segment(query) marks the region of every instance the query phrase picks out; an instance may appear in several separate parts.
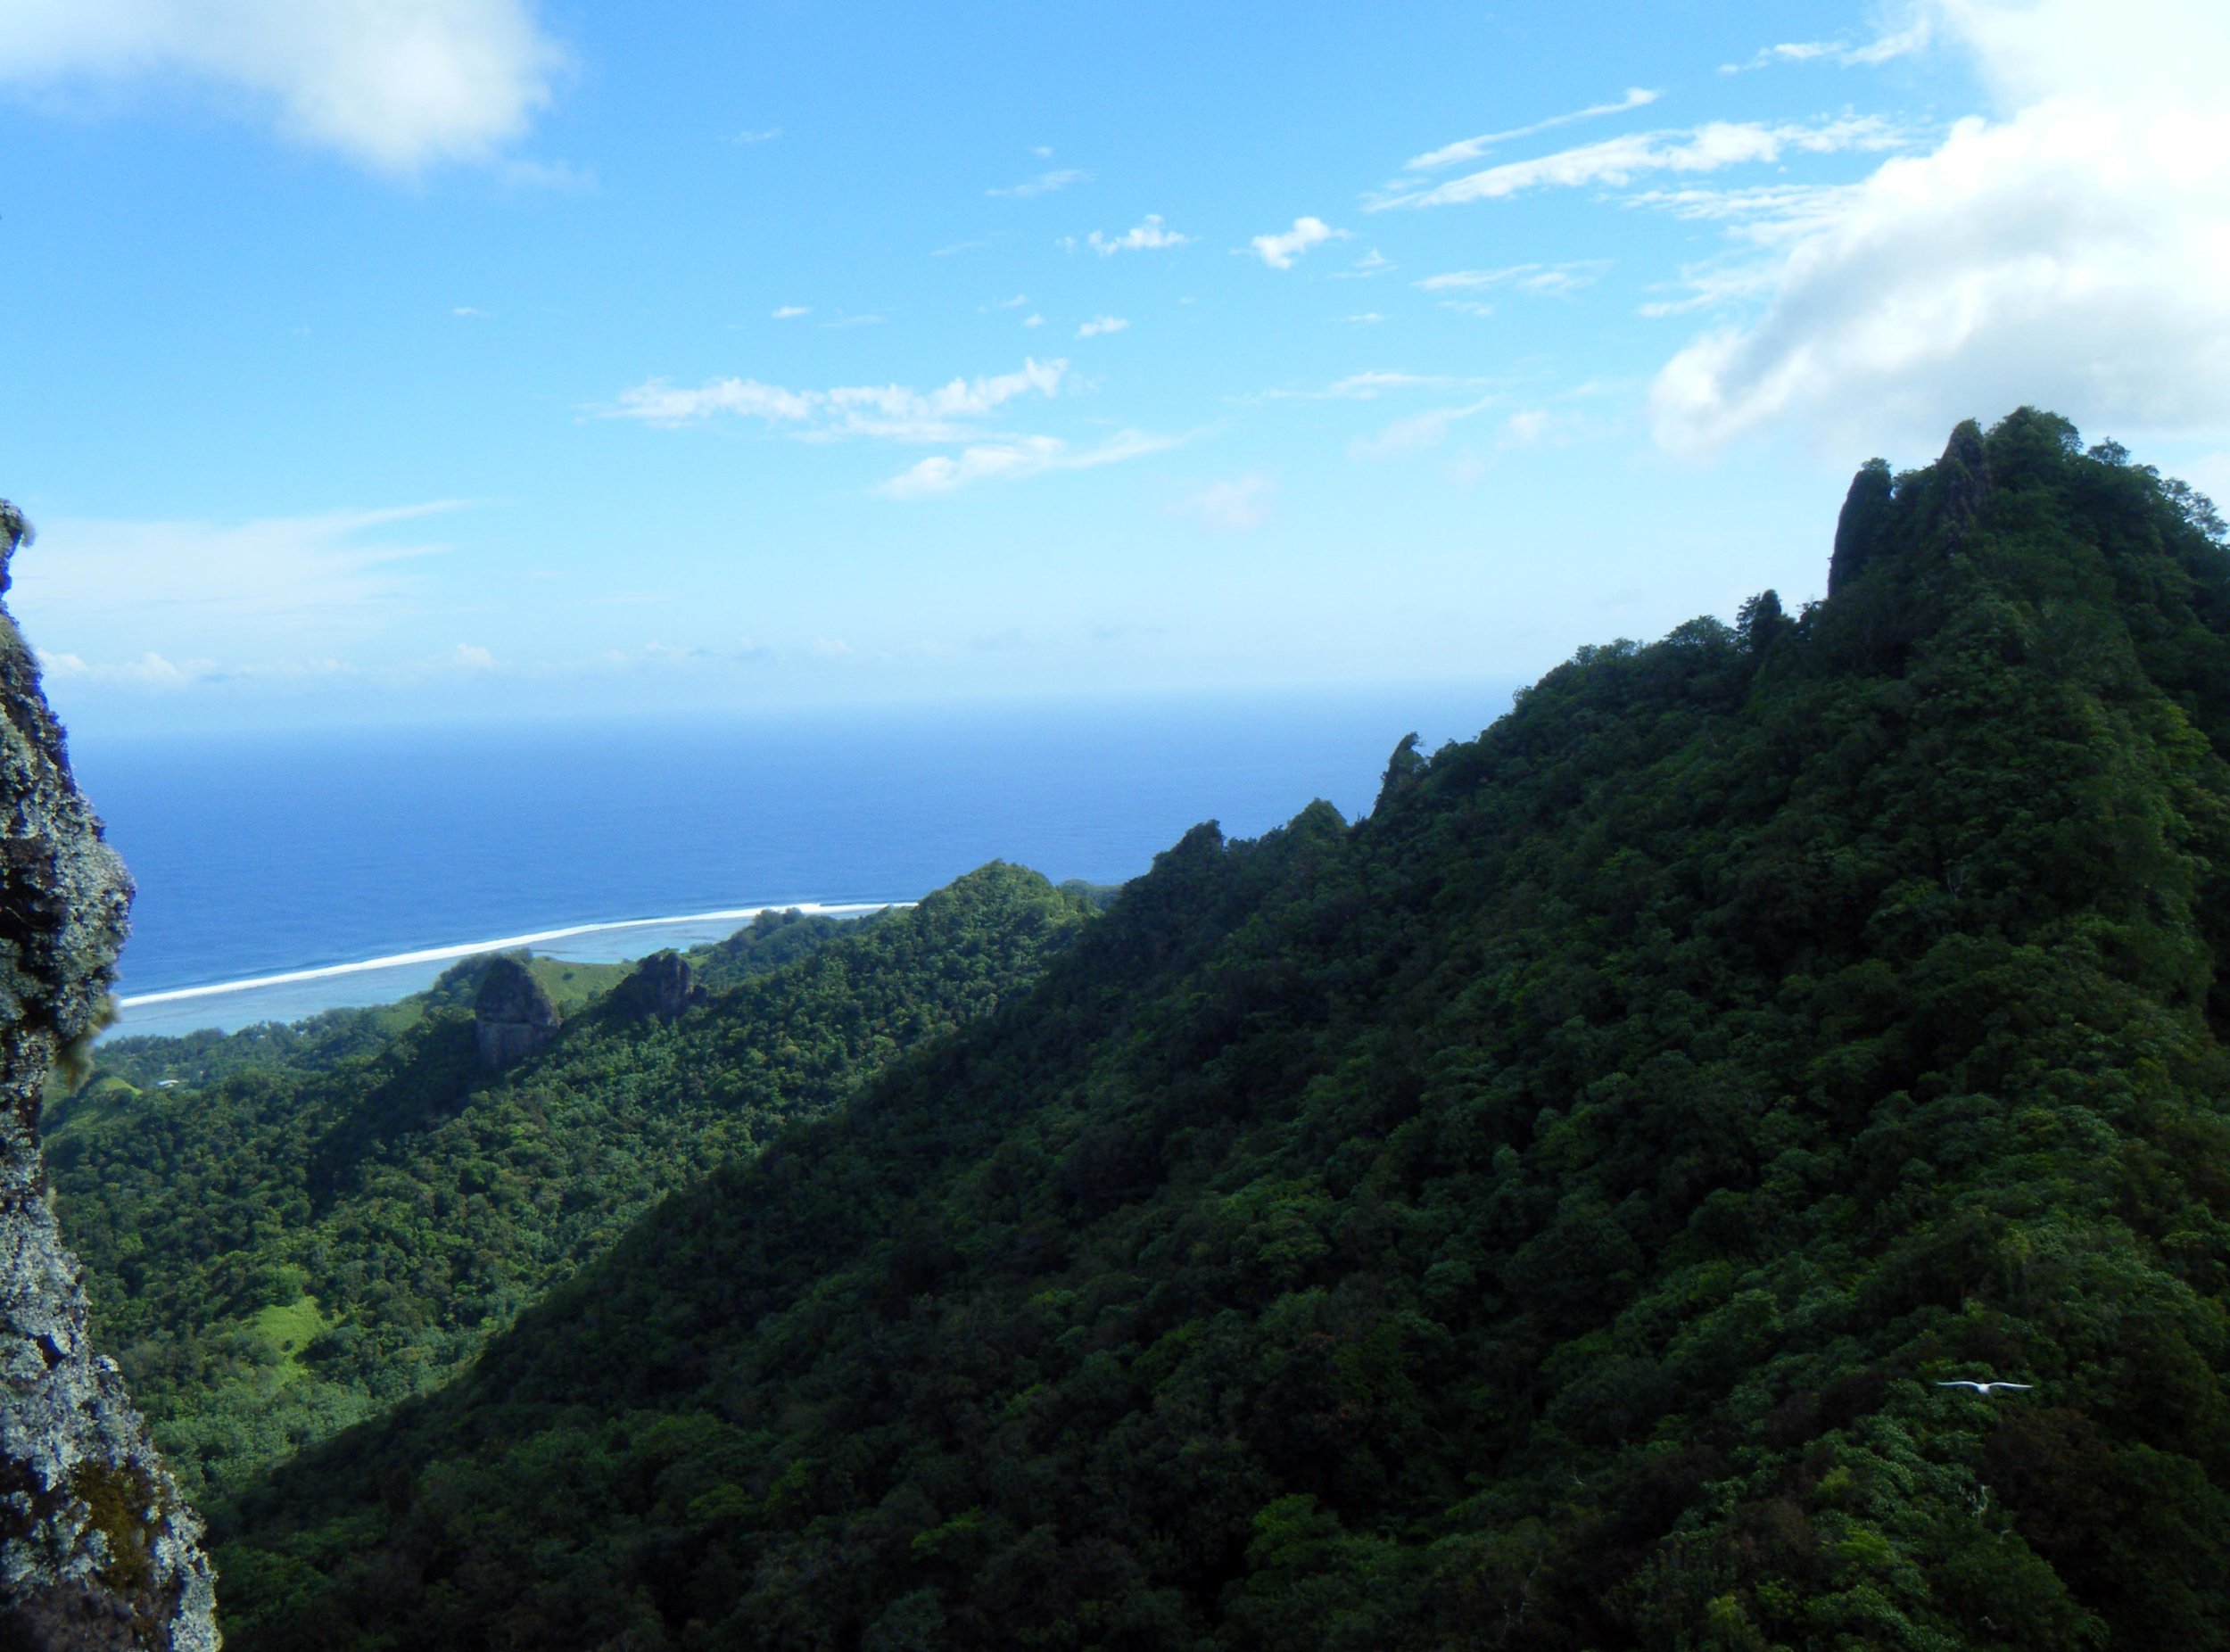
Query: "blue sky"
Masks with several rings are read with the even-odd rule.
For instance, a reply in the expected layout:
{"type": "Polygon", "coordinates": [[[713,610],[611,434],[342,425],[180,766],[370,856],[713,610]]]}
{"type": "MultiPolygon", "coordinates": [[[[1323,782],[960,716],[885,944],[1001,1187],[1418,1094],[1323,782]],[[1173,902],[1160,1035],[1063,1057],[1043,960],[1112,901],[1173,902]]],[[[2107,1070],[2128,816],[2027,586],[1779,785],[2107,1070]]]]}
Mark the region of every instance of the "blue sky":
{"type": "Polygon", "coordinates": [[[39,526],[12,595],[67,719],[101,730],[1528,679],[1589,640],[1654,634],[1766,587],[1816,596],[1841,490],[1862,458],[1929,458],[1953,420],[2037,401],[2218,491],[2230,483],[2230,129],[2213,105],[2230,57],[2230,23],[2193,4],[1642,4],[838,7],[801,4],[559,8],[512,0],[0,0],[0,486],[39,526]]]}

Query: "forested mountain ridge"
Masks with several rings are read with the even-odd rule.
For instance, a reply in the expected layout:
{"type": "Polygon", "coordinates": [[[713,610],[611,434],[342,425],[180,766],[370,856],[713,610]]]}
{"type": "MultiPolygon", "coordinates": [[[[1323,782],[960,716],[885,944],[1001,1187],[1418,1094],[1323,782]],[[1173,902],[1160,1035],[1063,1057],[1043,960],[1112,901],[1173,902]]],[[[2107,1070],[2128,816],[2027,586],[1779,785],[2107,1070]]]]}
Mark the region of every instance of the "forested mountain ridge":
{"type": "Polygon", "coordinates": [[[1251,844],[1201,828],[1156,862],[1024,997],[904,1059],[849,1104],[657,1208],[610,1255],[526,1314],[450,1387],[306,1455],[229,1516],[219,1565],[237,1648],[2210,1648],[2230,1643],[2230,1121],[2222,973],[2230,858],[2230,559],[2205,501],[2026,409],[1915,474],[1862,471],[1838,531],[1831,598],[1794,616],[1769,596],[1652,645],[1583,649],[1474,743],[1396,753],[1374,813],[1351,828],[1321,804],[1251,844]],[[1941,1384],[1961,1377],[2030,1384],[1992,1398],[1941,1384]]]}
{"type": "Polygon", "coordinates": [[[626,1014],[590,995],[627,973],[607,966],[534,963],[568,1012],[555,1045],[516,1070],[491,1076],[475,1054],[473,995],[483,964],[460,964],[422,997],[384,1011],[340,1012],[300,1028],[182,1041],[136,1040],[58,1113],[46,1157],[62,1228],[85,1260],[96,1323],[126,1368],[167,1458],[197,1499],[220,1497],[256,1469],[444,1377],[534,1295],[605,1248],[650,1203],[797,1118],[828,1108],[900,1052],[985,1012],[1030,979],[1089,917],[1090,904],[1020,868],[994,863],[905,910],[863,925],[769,916],[705,954],[720,991],[671,1022],[626,1014]],[[120,1078],[177,1070],[211,1075],[211,1082],[138,1089],[120,1078]]]}

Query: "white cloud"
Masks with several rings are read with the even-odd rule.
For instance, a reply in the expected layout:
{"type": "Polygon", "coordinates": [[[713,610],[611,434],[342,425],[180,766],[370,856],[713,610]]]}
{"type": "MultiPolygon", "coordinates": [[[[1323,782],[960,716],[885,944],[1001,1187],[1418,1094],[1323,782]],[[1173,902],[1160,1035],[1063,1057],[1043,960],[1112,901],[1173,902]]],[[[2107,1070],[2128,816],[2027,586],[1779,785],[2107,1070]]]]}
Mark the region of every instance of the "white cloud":
{"type": "Polygon", "coordinates": [[[1015,186],[986,190],[987,196],[997,198],[1031,198],[1056,192],[1089,179],[1090,173],[1076,169],[1061,169],[1047,171],[1015,186]]]}
{"type": "Polygon", "coordinates": [[[771,318],[779,319],[789,319],[801,318],[812,314],[812,307],[795,305],[782,305],[771,311],[771,318]]]}
{"type": "Polygon", "coordinates": [[[1090,232],[1085,243],[1103,258],[1122,251],[1170,248],[1188,244],[1193,237],[1168,230],[1160,215],[1149,213],[1140,224],[1117,236],[1110,237],[1096,230],[1090,232]]]}
{"type": "Polygon", "coordinates": [[[1451,425],[1474,417],[1496,406],[1499,398],[1491,395],[1474,402],[1432,409],[1392,422],[1375,436],[1360,439],[1350,445],[1350,458],[1370,460],[1384,459],[1441,445],[1451,425]]]}
{"type": "Polygon", "coordinates": [[[1491,269],[1454,271],[1425,278],[1413,285],[1427,292],[1475,291],[1506,287],[1533,296],[1565,297],[1592,285],[1611,265],[1607,259],[1550,264],[1529,263],[1491,269]]]}
{"type": "Polygon", "coordinates": [[[28,631],[62,652],[93,659],[170,654],[181,647],[225,658],[287,653],[304,645],[368,633],[397,607],[406,586],[399,565],[440,549],[425,542],[397,542],[391,530],[454,507],[434,504],[392,509],[350,511],[226,525],[184,521],[58,520],[45,524],[33,550],[18,553],[13,602],[28,631]]]}
{"type": "Polygon", "coordinates": [[[1498,437],[1499,444],[1506,448],[1534,448],[1545,442],[1565,442],[1587,433],[1590,424],[1582,415],[1572,410],[1559,411],[1539,406],[1520,409],[1511,413],[1503,422],[1498,437]]]}
{"type": "Polygon", "coordinates": [[[1928,9],[1937,34],[1973,57],[2001,114],[1962,120],[1931,153],[1895,158],[1840,194],[1801,202],[1793,226],[1754,214],[1747,228],[1760,260],[1703,273],[1763,310],[1706,332],[1665,364],[1651,392],[1655,431],[1667,447],[1700,451],[1753,429],[1796,422],[1845,447],[1937,439],[1954,418],[2037,402],[2092,425],[2199,431],[2230,425],[2230,120],[2219,88],[2230,68],[2230,10],[2193,0],[2134,0],[2108,12],[2081,0],[1938,0],[1928,9]]]}
{"type": "Polygon", "coordinates": [[[1549,427],[1551,417],[1545,409],[1524,409],[1513,413],[1505,422],[1504,430],[1507,440],[1515,445],[1526,446],[1536,445],[1549,427]]]}
{"type": "Polygon", "coordinates": [[[1904,29],[1880,35],[1871,41],[1856,44],[1845,40],[1783,43],[1763,47],[1747,62],[1722,64],[1719,73],[1728,75],[1783,64],[1823,62],[1843,67],[1871,67],[1919,52],[1929,44],[1931,37],[1930,19],[1923,16],[1904,29]]]}
{"type": "Polygon", "coordinates": [[[1027,329],[1033,329],[1045,326],[1045,320],[1042,314],[1034,313],[1023,319],[1020,325],[1027,329]]]}
{"type": "Polygon", "coordinates": [[[968,446],[959,455],[927,458],[880,485],[876,491],[894,500],[911,500],[943,496],[987,480],[1017,480],[1050,472],[1093,468],[1162,451],[1177,444],[1176,439],[1125,430],[1090,449],[1077,450],[1049,435],[1025,436],[968,446]]]}
{"type": "Polygon", "coordinates": [[[1391,271],[1399,267],[1393,261],[1388,259],[1375,247],[1344,270],[1334,272],[1334,277],[1342,279],[1367,278],[1391,271]]]}
{"type": "Polygon", "coordinates": [[[1389,394],[1417,390],[1482,386],[1490,381],[1479,378],[1416,374],[1396,370],[1373,369],[1349,375],[1318,390],[1271,390],[1243,401],[1374,401],[1389,394]]]}
{"type": "Polygon", "coordinates": [[[1130,324],[1127,318],[1103,315],[1083,324],[1078,329],[1076,337],[1080,340],[1117,333],[1127,329],[1130,324]]]}
{"type": "Polygon", "coordinates": [[[1505,163],[1426,189],[1396,191],[1370,202],[1369,210],[1433,207],[1499,199],[1542,187],[1623,186],[1647,172],[1711,172],[1734,165],[1775,163],[1789,154],[1891,149],[1903,141],[1897,128],[1877,118],[1850,116],[1813,123],[1711,122],[1693,128],[1631,134],[1527,160],[1505,163]]]}
{"type": "Polygon", "coordinates": [[[1275,484],[1268,476],[1257,473],[1213,483],[1170,508],[1173,514],[1186,516],[1212,529],[1232,533],[1251,532],[1267,519],[1275,484]]]}
{"type": "Polygon", "coordinates": [[[1311,248],[1330,240],[1349,238],[1350,231],[1334,229],[1316,217],[1307,216],[1297,219],[1289,231],[1251,237],[1251,247],[1267,266],[1279,270],[1291,269],[1297,259],[1311,248]]]}
{"type": "Polygon", "coordinates": [[[491,318],[489,312],[473,306],[457,306],[452,309],[452,316],[462,318],[491,318]]]}
{"type": "Polygon", "coordinates": [[[1491,147],[1572,123],[1626,112],[1655,103],[1662,94],[1647,88],[1632,87],[1617,102],[1599,104],[1550,117],[1522,127],[1463,140],[1412,158],[1405,165],[1405,170],[1428,171],[1474,160],[1491,147]]]}
{"type": "Polygon", "coordinates": [[[31,87],[183,78],[250,95],[288,137],[338,151],[378,170],[406,175],[434,162],[488,161],[524,133],[535,112],[547,105],[566,54],[541,29],[526,0],[8,0],[0,26],[0,81],[31,87]]]}
{"type": "Polygon", "coordinates": [[[761,130],[747,130],[737,132],[731,140],[733,144],[747,146],[756,145],[779,138],[782,134],[781,128],[772,128],[761,130]]]}
{"type": "Polygon", "coordinates": [[[1392,370],[1374,369],[1348,376],[1313,395],[1320,399],[1373,400],[1390,392],[1427,387],[1439,387],[1458,382],[1441,376],[1424,376],[1392,370]]]}
{"type": "Polygon", "coordinates": [[[215,661],[202,657],[177,661],[152,649],[131,660],[92,665],[75,653],[41,654],[40,663],[48,677],[161,692],[179,691],[225,675],[215,661]]]}
{"type": "Polygon", "coordinates": [[[606,414],[672,427],[725,414],[747,417],[808,439],[871,438],[915,442],[941,442],[968,439],[970,425],[1019,397],[1057,394],[1069,364],[1063,359],[1041,362],[1032,358],[1012,373],[953,381],[928,392],[895,384],[796,391],[751,379],[726,378],[690,389],[655,379],[624,392],[606,414]]]}
{"type": "Polygon", "coordinates": [[[1848,205],[1861,186],[1800,183],[1782,183],[1728,188],[1700,186],[1635,192],[1622,198],[1625,206],[1662,211],[1687,221],[1720,223],[1741,239],[1760,244],[1789,240],[1833,221],[1848,205]]]}
{"type": "Polygon", "coordinates": [[[1349,315],[1346,318],[1351,324],[1381,324],[1387,318],[1379,312],[1370,311],[1349,315]]]}
{"type": "Polygon", "coordinates": [[[500,663],[491,650],[484,647],[459,642],[445,659],[445,663],[457,669],[475,673],[493,671],[500,668],[500,663]]]}

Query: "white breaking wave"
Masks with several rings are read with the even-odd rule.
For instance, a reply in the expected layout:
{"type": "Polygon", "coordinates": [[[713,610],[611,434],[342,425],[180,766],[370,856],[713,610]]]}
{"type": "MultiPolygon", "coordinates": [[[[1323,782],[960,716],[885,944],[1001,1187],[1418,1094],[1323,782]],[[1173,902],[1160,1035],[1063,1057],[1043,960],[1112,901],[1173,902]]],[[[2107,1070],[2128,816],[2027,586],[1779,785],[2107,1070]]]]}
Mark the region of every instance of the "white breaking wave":
{"type": "Polygon", "coordinates": [[[118,1003],[127,1009],[298,983],[398,967],[439,962],[547,944],[585,935],[656,927],[733,921],[741,925],[766,913],[795,910],[809,915],[843,917],[914,904],[911,902],[840,903],[792,902],[667,917],[589,923],[509,937],[434,947],[339,964],[294,971],[234,981],[120,997],[118,1003]]]}

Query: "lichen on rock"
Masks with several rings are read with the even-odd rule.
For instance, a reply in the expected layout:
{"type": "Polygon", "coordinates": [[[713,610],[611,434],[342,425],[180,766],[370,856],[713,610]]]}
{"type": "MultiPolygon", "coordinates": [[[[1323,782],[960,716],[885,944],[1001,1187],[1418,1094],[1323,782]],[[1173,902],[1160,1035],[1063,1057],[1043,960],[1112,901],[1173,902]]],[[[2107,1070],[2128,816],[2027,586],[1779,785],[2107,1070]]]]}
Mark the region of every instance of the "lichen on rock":
{"type": "MultiPolygon", "coordinates": [[[[41,1652],[215,1651],[213,1573],[200,1546],[200,1527],[158,1457],[115,1364],[89,1344],[87,1301],[75,1260],[63,1249],[47,1199],[37,1127],[48,1074],[82,1048],[103,1023],[132,893],[129,879],[70,772],[62,730],[43,697],[35,661],[10,615],[0,607],[0,1652],[20,1648],[41,1652]]],[[[9,588],[8,561],[30,533],[15,508],[0,500],[0,596],[9,588]]]]}

